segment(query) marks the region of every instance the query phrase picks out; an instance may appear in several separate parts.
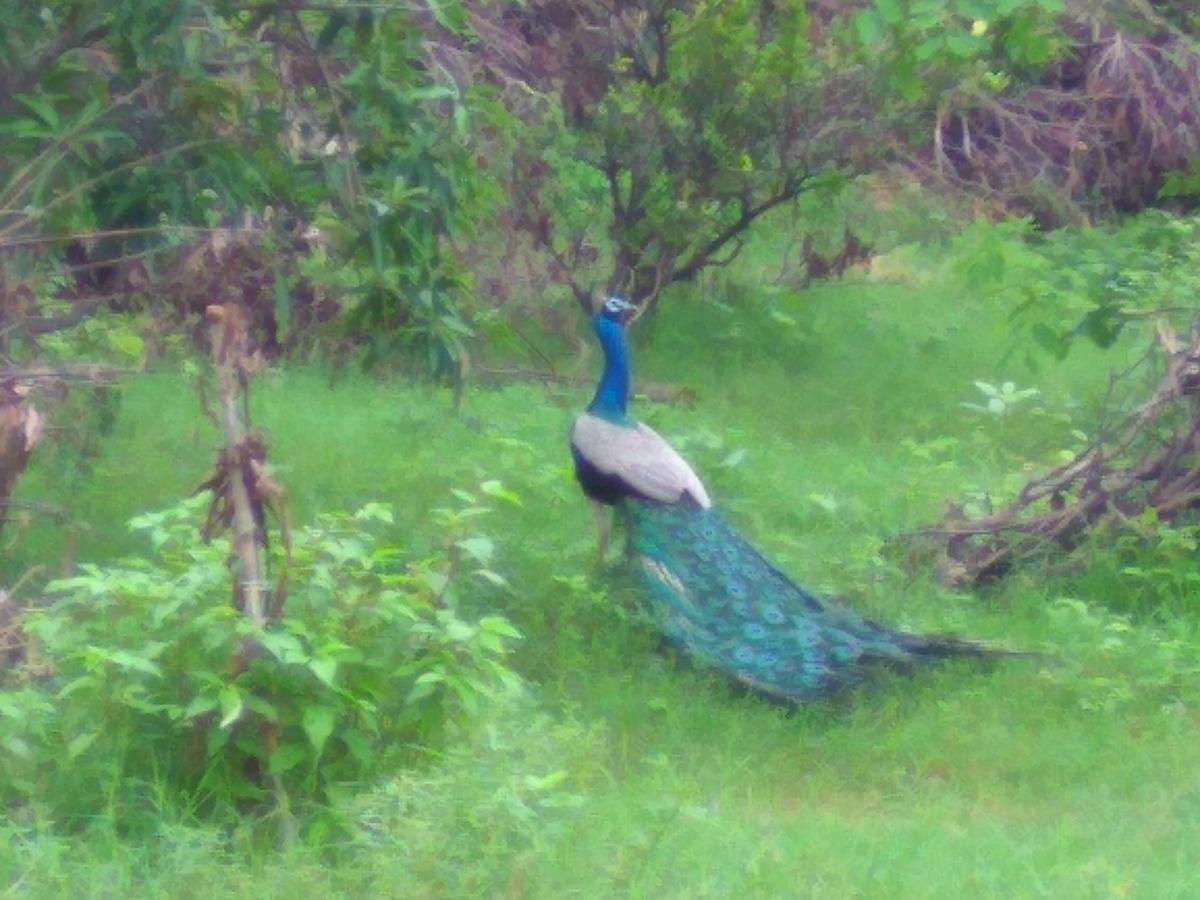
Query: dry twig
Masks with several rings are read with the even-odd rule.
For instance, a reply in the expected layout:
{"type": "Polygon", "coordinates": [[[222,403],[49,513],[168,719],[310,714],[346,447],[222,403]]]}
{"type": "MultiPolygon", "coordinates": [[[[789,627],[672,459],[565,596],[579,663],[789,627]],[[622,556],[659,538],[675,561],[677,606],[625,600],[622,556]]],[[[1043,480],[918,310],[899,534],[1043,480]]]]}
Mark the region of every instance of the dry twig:
{"type": "Polygon", "coordinates": [[[1156,341],[1165,361],[1167,370],[1149,398],[1111,429],[1106,429],[1071,460],[1047,474],[1030,481],[1002,511],[989,515],[968,519],[961,506],[953,505],[940,524],[905,537],[906,542],[937,545],[943,579],[957,586],[981,583],[1001,576],[1022,559],[1049,548],[1070,549],[1088,532],[1106,522],[1129,522],[1151,509],[1160,521],[1171,521],[1200,506],[1200,373],[1200,333],[1184,344],[1172,329],[1160,323],[1156,341]]]}

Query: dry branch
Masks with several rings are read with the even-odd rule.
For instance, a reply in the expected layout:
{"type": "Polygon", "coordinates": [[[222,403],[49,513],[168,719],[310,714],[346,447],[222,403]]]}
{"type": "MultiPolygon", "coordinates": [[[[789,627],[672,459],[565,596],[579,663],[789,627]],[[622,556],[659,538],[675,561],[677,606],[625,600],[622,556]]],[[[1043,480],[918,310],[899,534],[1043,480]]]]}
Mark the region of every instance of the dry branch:
{"type": "Polygon", "coordinates": [[[1083,222],[1139,209],[1154,201],[1167,173],[1186,169],[1200,154],[1200,50],[1183,36],[1165,31],[1144,35],[1067,19],[1074,47],[1039,83],[1019,92],[963,91],[943,102],[935,116],[931,146],[912,152],[906,167],[929,183],[959,194],[981,196],[999,213],[1033,214],[1044,225],[1083,222]]]}
{"type": "Polygon", "coordinates": [[[135,370],[96,364],[87,363],[48,365],[10,366],[0,365],[0,383],[14,379],[19,382],[31,384],[38,383],[49,383],[57,385],[68,382],[82,382],[94,384],[110,383],[135,370]]]}
{"type": "MultiPolygon", "coordinates": [[[[244,310],[232,304],[212,304],[205,309],[217,382],[216,419],[226,437],[213,473],[197,490],[209,490],[213,497],[204,531],[206,541],[218,526],[232,529],[233,539],[228,565],[233,576],[233,605],[260,631],[281,615],[286,592],[291,546],[281,487],[272,480],[266,468],[266,446],[263,439],[249,430],[249,416],[245,392],[251,376],[262,366],[261,356],[251,337],[249,320],[244,310]],[[285,559],[275,590],[271,592],[268,579],[268,547],[267,512],[273,512],[280,527],[285,559]]],[[[281,841],[286,845],[295,841],[295,823],[279,773],[269,776],[279,815],[281,841]]],[[[228,676],[232,680],[245,672],[260,644],[253,636],[245,637],[231,659],[228,676]]],[[[265,759],[269,759],[279,744],[279,723],[262,717],[256,724],[265,759]]],[[[257,765],[247,768],[247,775],[257,780],[264,774],[257,765]]]]}
{"type": "Polygon", "coordinates": [[[33,448],[40,438],[45,424],[37,408],[28,402],[29,385],[10,377],[0,380],[0,529],[8,519],[9,499],[17,481],[26,468],[33,448]]]}
{"type": "Polygon", "coordinates": [[[968,519],[961,506],[951,506],[941,524],[904,537],[905,542],[936,545],[943,579],[957,586],[982,583],[1003,575],[1020,560],[1049,549],[1070,550],[1087,532],[1107,523],[1127,522],[1151,510],[1159,521],[1170,522],[1200,506],[1200,334],[1194,334],[1185,346],[1168,326],[1159,325],[1156,341],[1165,361],[1165,373],[1148,399],[1112,428],[1102,430],[1086,449],[1052,472],[1030,481],[1000,513],[968,519]]]}
{"type": "Polygon", "coordinates": [[[233,539],[230,566],[234,576],[234,605],[260,628],[266,626],[269,610],[265,552],[267,542],[265,524],[265,503],[260,483],[266,453],[265,444],[256,436],[249,433],[242,413],[244,389],[254,356],[249,349],[245,318],[235,306],[211,305],[207,311],[217,383],[216,417],[225,437],[214,474],[198,489],[211,491],[214,496],[204,534],[210,536],[217,522],[232,527],[233,539]]]}

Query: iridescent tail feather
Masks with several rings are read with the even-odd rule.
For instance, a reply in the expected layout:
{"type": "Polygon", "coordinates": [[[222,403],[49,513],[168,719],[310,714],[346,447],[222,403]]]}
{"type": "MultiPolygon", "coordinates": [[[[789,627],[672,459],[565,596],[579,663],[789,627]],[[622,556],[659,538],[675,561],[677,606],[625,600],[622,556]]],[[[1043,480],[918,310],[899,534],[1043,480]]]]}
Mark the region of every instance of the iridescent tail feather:
{"type": "Polygon", "coordinates": [[[906,668],[941,659],[964,656],[982,658],[1021,655],[948,636],[914,634],[891,630],[844,608],[815,597],[775,567],[714,510],[683,503],[667,504],[627,499],[631,548],[650,588],[649,611],[669,641],[752,688],[781,699],[799,701],[829,694],[858,681],[877,663],[906,668]]]}

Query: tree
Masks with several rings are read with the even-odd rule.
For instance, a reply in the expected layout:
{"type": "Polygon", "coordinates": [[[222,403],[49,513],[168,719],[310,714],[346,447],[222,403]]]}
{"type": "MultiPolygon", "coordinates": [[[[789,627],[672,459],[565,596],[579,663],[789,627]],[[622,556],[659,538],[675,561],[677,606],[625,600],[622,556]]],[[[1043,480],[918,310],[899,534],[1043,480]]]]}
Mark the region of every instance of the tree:
{"type": "Polygon", "coordinates": [[[69,382],[76,414],[59,416],[88,448],[111,414],[109,402],[81,397],[80,358],[139,367],[183,337],[204,338],[203,313],[209,304],[232,302],[244,309],[254,343],[267,354],[280,354],[332,331],[367,361],[401,359],[422,374],[457,376],[470,329],[461,311],[463,276],[444,241],[462,221],[461,198],[472,190],[472,171],[464,144],[469,101],[431,74],[424,55],[423,28],[457,29],[454,4],[439,3],[439,23],[408,7],[308,8],[273,2],[233,4],[219,0],[59,0],[33,5],[0,1],[0,85],[0,335],[0,409],[9,419],[0,460],[0,515],[36,436],[31,416],[52,416],[69,382]]]}
{"type": "Polygon", "coordinates": [[[850,15],[849,22],[891,97],[883,104],[895,112],[907,109],[914,124],[913,135],[900,146],[906,172],[950,196],[970,196],[997,215],[1032,215],[1044,227],[1106,219],[1154,204],[1163,192],[1179,196],[1195,193],[1196,174],[1187,172],[1200,153],[1200,55],[1181,5],[1083,0],[872,0],[850,15]]]}
{"type": "Polygon", "coordinates": [[[515,165],[508,177],[512,197],[511,222],[532,235],[532,251],[546,254],[548,276],[566,282],[586,310],[601,280],[641,305],[653,305],[665,286],[692,278],[707,267],[727,264],[740,250],[748,228],[764,213],[865,164],[873,153],[865,138],[871,124],[859,66],[831,66],[811,50],[805,2],[677,0],[573,4],[544,0],[499,11],[475,8],[475,27],[486,42],[473,61],[475,77],[492,79],[521,101],[515,107],[534,133],[514,140],[515,165]],[[539,104],[522,99],[529,86],[556,101],[539,104]]]}
{"type": "MultiPolygon", "coordinates": [[[[345,326],[374,351],[406,349],[440,372],[460,351],[464,326],[456,314],[461,279],[440,245],[458,222],[460,193],[471,188],[465,147],[455,137],[466,126],[466,100],[428,72],[423,51],[424,16],[408,7],[308,8],[273,2],[238,4],[208,0],[102,3],[91,0],[59,0],[36,8],[12,3],[0,41],[0,83],[15,87],[0,100],[6,118],[0,132],[0,167],[0,255],[9,291],[28,297],[23,318],[6,337],[10,351],[116,305],[124,312],[154,304],[165,319],[198,332],[205,305],[235,295],[250,311],[258,340],[271,352],[286,346],[296,333],[350,311],[345,326]],[[46,280],[52,273],[70,281],[67,289],[46,280]],[[332,272],[323,251],[331,251],[341,264],[332,272]]],[[[441,3],[441,28],[455,28],[454,5],[441,3]]]]}

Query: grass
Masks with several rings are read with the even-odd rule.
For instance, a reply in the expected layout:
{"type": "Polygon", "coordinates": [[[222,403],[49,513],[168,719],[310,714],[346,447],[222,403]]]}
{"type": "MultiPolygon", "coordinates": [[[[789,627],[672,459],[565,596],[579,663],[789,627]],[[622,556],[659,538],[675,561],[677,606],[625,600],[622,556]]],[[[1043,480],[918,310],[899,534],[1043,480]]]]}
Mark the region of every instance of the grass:
{"type": "MultiPolygon", "coordinates": [[[[704,288],[721,306],[681,293],[636,338],[637,375],[694,388],[695,408],[641,404],[636,411],[685,450],[732,518],[797,579],[894,623],[1049,651],[1055,660],[1005,664],[982,672],[964,663],[911,678],[891,677],[838,702],[787,714],[655,652],[653,639],[628,614],[632,598],[613,573],[591,573],[592,525],[571,478],[564,431],[585,394],[524,386],[473,391],[459,417],[442,391],[301,370],[274,371],[256,386],[252,403],[298,520],[377,499],[396,504],[395,540],[415,559],[437,544],[428,516],[456,488],[497,477],[524,499],[520,507],[493,511],[484,527],[499,543],[500,567],[516,588],[504,611],[526,635],[514,662],[531,684],[524,701],[492,711],[423,766],[346,790],[339,807],[357,826],[336,839],[309,820],[300,845],[281,854],[262,850],[250,822],[198,822],[172,801],[146,802],[153,828],[128,839],[102,820],[82,834],[64,835],[36,817],[1,825],[0,882],[12,896],[795,897],[1190,897],[1200,891],[1193,855],[1200,842],[1196,616],[1123,618],[1141,585],[1112,564],[1058,580],[1027,572],[982,595],[949,592],[922,569],[902,566],[886,546],[888,536],[934,519],[947,499],[1003,490],[1072,444],[1071,429],[1090,423],[1116,355],[1083,352],[1035,372],[1004,356],[1008,310],[987,295],[951,296],[962,287],[947,267],[928,257],[922,269],[891,283],[858,276],[798,295],[753,289],[754,262],[704,288]],[[1039,386],[1039,411],[1023,408],[1001,422],[960,406],[978,398],[974,380],[1039,386]]],[[[121,524],[136,512],[174,502],[203,479],[216,438],[184,380],[164,373],[133,379],[122,389],[118,418],[90,472],[65,496],[66,463],[44,460],[21,485],[21,496],[64,504],[68,528],[35,522],[5,563],[4,582],[35,562],[101,560],[142,549],[121,524]]]]}

